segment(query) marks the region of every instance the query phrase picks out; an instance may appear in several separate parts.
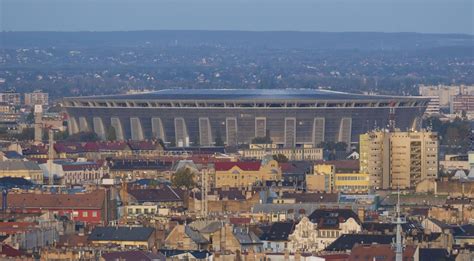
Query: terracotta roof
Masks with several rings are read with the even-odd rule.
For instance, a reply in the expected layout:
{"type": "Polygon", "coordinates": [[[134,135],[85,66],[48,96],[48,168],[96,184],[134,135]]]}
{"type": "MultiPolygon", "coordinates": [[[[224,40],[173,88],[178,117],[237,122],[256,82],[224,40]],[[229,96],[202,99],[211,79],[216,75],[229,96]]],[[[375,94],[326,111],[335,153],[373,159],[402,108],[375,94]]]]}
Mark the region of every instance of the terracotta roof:
{"type": "Polygon", "coordinates": [[[86,162],[82,163],[78,162],[73,162],[75,163],[71,163],[61,164],[62,166],[63,171],[72,171],[89,170],[93,169],[96,170],[100,168],[100,165],[96,163],[92,162],[86,162]]]}
{"type": "Polygon", "coordinates": [[[256,171],[260,170],[261,162],[257,161],[258,162],[216,162],[215,165],[215,170],[218,171],[227,171],[231,169],[235,166],[239,168],[244,171],[256,171]]]}
{"type": "Polygon", "coordinates": [[[80,235],[74,234],[71,234],[67,235],[60,235],[59,237],[59,241],[57,245],[61,247],[63,246],[68,247],[75,247],[86,246],[87,244],[87,235],[80,235]]]}
{"type": "Polygon", "coordinates": [[[89,142],[85,143],[84,148],[85,150],[93,152],[106,151],[113,151],[124,150],[128,148],[128,146],[126,142],[120,141],[106,141],[104,142],[89,142]]]}
{"type": "Polygon", "coordinates": [[[81,153],[85,152],[84,148],[82,144],[78,142],[61,142],[63,143],[58,143],[54,144],[54,148],[56,152],[61,153],[81,153]]]}
{"type": "Polygon", "coordinates": [[[46,154],[48,153],[48,149],[47,146],[33,145],[27,148],[23,149],[22,153],[26,156],[31,155],[46,154]]]}
{"type": "Polygon", "coordinates": [[[133,150],[157,150],[159,145],[155,143],[152,141],[128,141],[128,143],[129,147],[133,150]]]}
{"type": "Polygon", "coordinates": [[[99,209],[103,208],[105,196],[102,190],[98,190],[91,193],[83,194],[47,194],[25,193],[12,193],[8,194],[8,207],[11,208],[21,209],[25,208],[44,209],[99,209]]]}
{"type": "Polygon", "coordinates": [[[14,248],[9,245],[5,244],[2,244],[0,248],[0,256],[7,257],[18,257],[25,256],[23,257],[27,256],[22,252],[14,248]]]}

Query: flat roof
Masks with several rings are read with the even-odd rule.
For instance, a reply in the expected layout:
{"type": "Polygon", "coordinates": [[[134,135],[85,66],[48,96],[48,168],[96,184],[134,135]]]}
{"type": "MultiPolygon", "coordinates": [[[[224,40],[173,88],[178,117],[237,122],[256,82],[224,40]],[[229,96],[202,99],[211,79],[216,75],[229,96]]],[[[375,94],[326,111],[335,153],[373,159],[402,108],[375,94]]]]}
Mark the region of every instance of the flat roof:
{"type": "Polygon", "coordinates": [[[421,98],[423,97],[400,96],[366,95],[315,89],[167,89],[157,91],[141,93],[110,95],[70,97],[65,99],[92,100],[279,100],[283,101],[290,100],[387,100],[413,98],[421,98]]]}

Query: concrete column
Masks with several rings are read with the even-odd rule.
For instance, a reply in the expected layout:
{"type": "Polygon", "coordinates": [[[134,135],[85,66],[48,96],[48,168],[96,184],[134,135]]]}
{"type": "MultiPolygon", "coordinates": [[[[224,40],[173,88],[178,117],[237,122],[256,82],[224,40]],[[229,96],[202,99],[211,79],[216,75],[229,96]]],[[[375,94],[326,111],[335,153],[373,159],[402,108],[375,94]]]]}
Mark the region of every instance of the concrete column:
{"type": "Polygon", "coordinates": [[[104,125],[102,119],[103,118],[97,117],[93,117],[93,125],[94,131],[98,136],[101,140],[105,140],[106,139],[106,135],[104,125]]]}
{"type": "Polygon", "coordinates": [[[143,140],[144,138],[142,127],[140,119],[136,117],[132,117],[131,119],[130,117],[131,133],[131,139],[134,140],[143,140]]]}

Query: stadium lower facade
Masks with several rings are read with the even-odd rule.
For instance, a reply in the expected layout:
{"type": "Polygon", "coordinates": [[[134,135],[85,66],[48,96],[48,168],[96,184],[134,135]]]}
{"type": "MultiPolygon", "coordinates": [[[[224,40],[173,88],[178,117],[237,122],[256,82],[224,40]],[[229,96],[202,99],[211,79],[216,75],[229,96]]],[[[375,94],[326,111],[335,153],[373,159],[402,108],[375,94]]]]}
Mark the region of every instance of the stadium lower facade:
{"type": "Polygon", "coordinates": [[[68,116],[70,134],[93,131],[102,139],[113,137],[118,140],[129,140],[160,139],[173,146],[211,146],[222,143],[229,146],[250,143],[254,138],[269,136],[274,143],[288,148],[307,144],[316,146],[323,141],[353,143],[358,141],[359,135],[375,128],[387,128],[390,120],[394,121],[397,128],[403,130],[419,128],[419,120],[428,105],[429,98],[403,96],[381,96],[353,94],[321,90],[297,89],[273,90],[172,89],[146,93],[65,98],[64,103],[68,116]]]}

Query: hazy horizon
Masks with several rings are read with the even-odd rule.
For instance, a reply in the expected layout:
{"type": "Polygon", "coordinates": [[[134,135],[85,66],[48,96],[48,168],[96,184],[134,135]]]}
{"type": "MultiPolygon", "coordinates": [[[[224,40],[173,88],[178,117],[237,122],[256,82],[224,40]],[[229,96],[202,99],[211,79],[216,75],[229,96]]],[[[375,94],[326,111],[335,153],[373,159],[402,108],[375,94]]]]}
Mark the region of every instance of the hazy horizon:
{"type": "Polygon", "coordinates": [[[114,1],[108,0],[0,0],[0,31],[55,31],[64,32],[87,31],[95,32],[118,31],[182,30],[231,31],[286,31],[309,32],[381,32],[390,33],[403,32],[449,34],[474,34],[473,2],[468,0],[361,0],[357,1],[345,0],[298,0],[294,1],[272,0],[203,0],[199,1],[185,0],[137,0],[133,1],[121,0],[114,1]]]}

